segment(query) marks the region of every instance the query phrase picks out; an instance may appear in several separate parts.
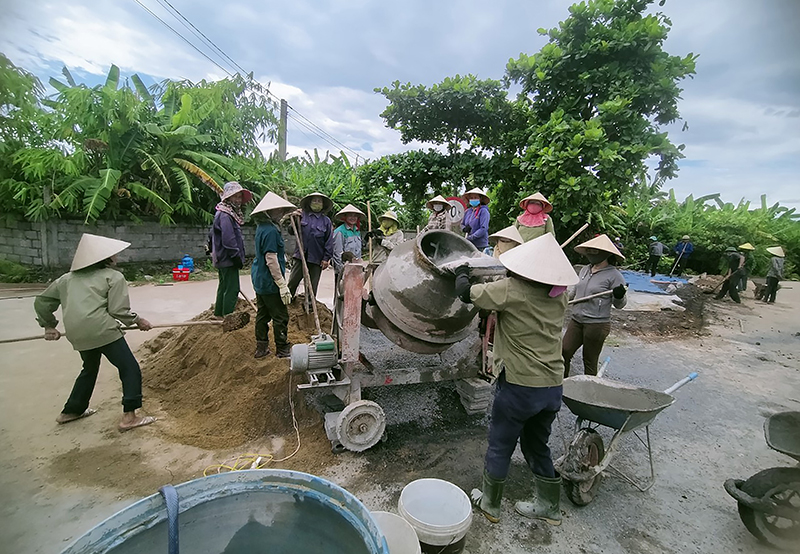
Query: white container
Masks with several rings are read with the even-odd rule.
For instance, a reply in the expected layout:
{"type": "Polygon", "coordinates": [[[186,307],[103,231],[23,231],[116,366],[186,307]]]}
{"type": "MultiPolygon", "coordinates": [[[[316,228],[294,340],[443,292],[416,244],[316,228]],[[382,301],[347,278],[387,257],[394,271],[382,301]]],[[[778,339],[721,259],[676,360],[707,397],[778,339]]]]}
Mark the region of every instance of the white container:
{"type": "Polygon", "coordinates": [[[466,493],[454,484],[440,479],[427,478],[414,481],[405,486],[401,493],[398,503],[398,513],[412,525],[425,551],[425,545],[444,547],[452,546],[447,551],[460,552],[463,547],[463,540],[472,522],[472,505],[466,493]]]}
{"type": "Polygon", "coordinates": [[[390,512],[378,511],[372,511],[371,515],[386,538],[389,548],[390,554],[421,554],[421,549],[419,541],[414,528],[403,518],[390,512]]]}

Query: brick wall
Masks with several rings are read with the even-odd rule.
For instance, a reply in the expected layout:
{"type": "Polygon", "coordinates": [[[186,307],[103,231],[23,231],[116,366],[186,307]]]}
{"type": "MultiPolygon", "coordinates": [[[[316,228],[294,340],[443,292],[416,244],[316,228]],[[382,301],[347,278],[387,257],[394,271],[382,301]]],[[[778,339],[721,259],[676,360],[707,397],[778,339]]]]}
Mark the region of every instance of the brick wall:
{"type": "Polygon", "coordinates": [[[41,224],[11,219],[0,224],[0,258],[19,263],[31,265],[42,265],[42,244],[40,231],[41,224]]]}

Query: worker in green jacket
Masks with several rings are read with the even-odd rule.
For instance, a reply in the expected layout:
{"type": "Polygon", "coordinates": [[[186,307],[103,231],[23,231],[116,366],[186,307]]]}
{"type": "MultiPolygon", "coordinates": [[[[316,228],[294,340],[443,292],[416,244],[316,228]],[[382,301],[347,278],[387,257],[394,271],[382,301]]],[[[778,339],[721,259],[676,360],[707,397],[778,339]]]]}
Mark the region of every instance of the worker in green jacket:
{"type": "Polygon", "coordinates": [[[126,242],[90,234],[83,234],[73,259],[70,271],[60,277],[35,299],[34,306],[38,322],[45,330],[45,340],[58,340],[62,335],[56,328],[58,323],[54,314],[60,305],[62,311],[66,338],[79,353],[83,362],[83,368],[61,413],[56,420],[61,425],[96,413],[89,406],[103,355],[118,369],[123,391],[123,417],[118,427],[121,432],[156,422],[154,417],[137,415],[137,411],[142,405],[142,381],[140,368],[124,337],[121,325],[135,325],[141,330],[147,331],[153,328],[149,322],[131,310],[126,281],[122,273],[114,269],[118,254],[131,245],[126,242]]]}
{"type": "Polygon", "coordinates": [[[546,233],[554,234],[554,226],[552,218],[548,215],[553,209],[552,205],[545,196],[537,192],[523,199],[519,205],[524,212],[515,219],[514,225],[517,229],[525,242],[527,242],[546,233]]]}
{"type": "Polygon", "coordinates": [[[561,405],[564,364],[561,354],[561,335],[567,303],[566,287],[578,283],[578,278],[552,233],[544,234],[501,255],[499,261],[510,272],[508,277],[490,283],[470,285],[468,266],[456,268],[455,292],[465,302],[471,302],[479,309],[497,311],[497,325],[494,338],[494,358],[498,376],[489,432],[482,488],[472,490],[472,499],[477,508],[492,522],[499,522],[502,495],[512,455],[519,440],[526,461],[534,476],[536,498],[529,502],[518,502],[515,507],[518,513],[556,525],[561,523],[560,504],[561,478],[555,472],[548,444],[552,424],[561,405]]]}

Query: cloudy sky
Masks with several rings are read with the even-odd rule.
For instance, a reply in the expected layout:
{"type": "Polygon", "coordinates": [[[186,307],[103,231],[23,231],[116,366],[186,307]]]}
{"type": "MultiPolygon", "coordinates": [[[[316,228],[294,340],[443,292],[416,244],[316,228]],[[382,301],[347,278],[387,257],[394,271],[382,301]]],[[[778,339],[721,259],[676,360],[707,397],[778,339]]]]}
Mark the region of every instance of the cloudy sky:
{"type": "MultiPolygon", "coordinates": [[[[313,123],[366,159],[411,148],[400,143],[397,132],[385,128],[379,115],[386,102],[372,90],[395,81],[432,84],[450,75],[472,73],[482,78],[501,78],[508,58],[537,52],[545,42],[535,29],[554,26],[566,17],[572,0],[458,1],[300,0],[261,2],[254,0],[168,0],[176,8],[231,57],[313,123]]],[[[673,54],[699,53],[697,76],[686,84],[680,108],[689,130],[677,125],[669,129],[673,142],[687,144],[679,176],[669,183],[680,197],[720,192],[726,201],[756,200],[765,192],[769,201],[800,208],[800,39],[796,27],[800,14],[799,0],[668,0],[662,9],[674,22],[666,50],[673,54]]],[[[67,65],[78,78],[92,84],[101,81],[112,62],[126,74],[139,73],[148,84],[165,78],[214,79],[225,77],[224,71],[200,55],[133,0],[0,0],[0,51],[45,80],[67,65]]],[[[337,150],[298,121],[289,119],[289,154],[297,155],[308,149],[337,150]]],[[[138,0],[176,29],[200,44],[166,8],[166,0],[138,0]]]]}

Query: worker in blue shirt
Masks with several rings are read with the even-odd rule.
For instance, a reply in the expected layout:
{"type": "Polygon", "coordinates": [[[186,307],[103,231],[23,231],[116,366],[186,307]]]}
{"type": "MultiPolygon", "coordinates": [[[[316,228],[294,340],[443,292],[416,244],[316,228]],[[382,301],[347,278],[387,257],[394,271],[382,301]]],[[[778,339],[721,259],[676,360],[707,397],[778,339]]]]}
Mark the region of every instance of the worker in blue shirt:
{"type": "Polygon", "coordinates": [[[684,270],[689,258],[693,252],[694,248],[689,235],[684,235],[681,240],[676,245],[673,250],[674,254],[677,258],[676,265],[677,276],[681,276],[684,270]]]}
{"type": "Polygon", "coordinates": [[[488,232],[490,217],[489,211],[487,205],[490,199],[482,189],[478,188],[474,188],[463,195],[468,204],[465,210],[461,223],[461,229],[466,234],[466,238],[481,252],[489,245],[488,240],[488,232]]]}

